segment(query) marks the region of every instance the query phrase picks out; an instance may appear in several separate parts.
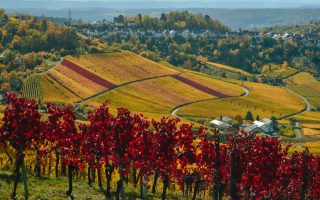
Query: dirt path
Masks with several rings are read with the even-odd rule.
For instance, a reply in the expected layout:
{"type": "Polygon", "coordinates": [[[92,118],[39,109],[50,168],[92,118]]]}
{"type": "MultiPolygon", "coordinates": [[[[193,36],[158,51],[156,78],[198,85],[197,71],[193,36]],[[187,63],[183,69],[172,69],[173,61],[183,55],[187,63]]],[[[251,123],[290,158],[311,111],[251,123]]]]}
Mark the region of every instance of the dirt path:
{"type": "Polygon", "coordinates": [[[302,99],[305,103],[306,105],[304,109],[298,112],[290,114],[290,115],[285,116],[281,118],[278,119],[286,119],[296,116],[305,112],[311,111],[311,104],[307,98],[299,94],[292,90],[287,87],[285,87],[288,91],[302,99]]]}

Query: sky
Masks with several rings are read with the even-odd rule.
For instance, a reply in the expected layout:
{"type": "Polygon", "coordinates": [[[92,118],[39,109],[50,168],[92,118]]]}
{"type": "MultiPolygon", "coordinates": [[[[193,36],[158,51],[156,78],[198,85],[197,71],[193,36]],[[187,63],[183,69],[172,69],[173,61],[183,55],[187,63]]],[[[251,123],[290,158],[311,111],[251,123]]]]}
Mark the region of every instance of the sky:
{"type": "Polygon", "coordinates": [[[92,7],[99,8],[144,8],[283,8],[306,7],[311,7],[315,5],[318,7],[320,6],[320,0],[0,0],[0,7],[9,8],[39,8],[56,9],[70,7],[75,8],[79,7],[84,8],[88,8],[92,7]]]}

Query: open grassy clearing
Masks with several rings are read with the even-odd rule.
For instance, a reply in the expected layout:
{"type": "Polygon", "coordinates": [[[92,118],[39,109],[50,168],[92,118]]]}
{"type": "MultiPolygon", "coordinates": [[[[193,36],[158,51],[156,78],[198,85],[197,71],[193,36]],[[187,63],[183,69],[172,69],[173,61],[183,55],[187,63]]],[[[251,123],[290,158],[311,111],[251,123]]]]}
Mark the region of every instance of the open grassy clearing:
{"type": "Polygon", "coordinates": [[[280,118],[290,114],[299,112],[305,108],[305,104],[304,101],[284,88],[263,84],[249,82],[233,81],[251,90],[249,96],[238,97],[234,97],[222,99],[217,99],[205,101],[188,105],[184,107],[179,110],[178,115],[183,116],[189,118],[195,118],[210,119],[219,117],[222,115],[231,117],[235,117],[237,115],[244,117],[247,112],[250,111],[252,112],[254,116],[258,115],[263,118],[264,117],[269,117],[274,116],[280,118]]]}
{"type": "Polygon", "coordinates": [[[116,53],[100,54],[95,54],[85,55],[78,57],[67,56],[66,59],[71,61],[81,66],[87,70],[117,85],[137,80],[159,76],[163,75],[176,74],[179,72],[171,68],[166,67],[158,63],[151,61],[133,53],[126,51],[116,53]]]}
{"type": "Polygon", "coordinates": [[[225,65],[217,63],[209,62],[206,63],[209,65],[209,66],[221,69],[235,73],[241,74],[248,77],[252,77],[253,75],[248,72],[241,69],[225,65]]]}
{"type": "Polygon", "coordinates": [[[284,78],[292,75],[298,72],[299,71],[295,69],[290,67],[282,67],[284,66],[277,64],[271,63],[266,65],[262,68],[267,68],[268,70],[264,73],[263,73],[266,77],[273,78],[284,78]]]}

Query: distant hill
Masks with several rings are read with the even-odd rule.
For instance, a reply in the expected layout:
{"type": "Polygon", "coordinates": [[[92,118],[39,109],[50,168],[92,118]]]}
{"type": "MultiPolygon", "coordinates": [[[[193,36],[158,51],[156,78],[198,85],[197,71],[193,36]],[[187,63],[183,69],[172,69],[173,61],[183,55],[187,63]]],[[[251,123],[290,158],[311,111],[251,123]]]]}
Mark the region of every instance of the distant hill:
{"type": "Polygon", "coordinates": [[[293,8],[271,9],[258,9],[254,8],[250,9],[236,9],[214,8],[178,8],[172,9],[168,8],[158,9],[122,9],[98,7],[94,8],[76,8],[71,5],[64,5],[64,8],[55,8],[45,9],[37,7],[31,8],[12,7],[7,9],[10,13],[19,12],[26,13],[38,16],[46,15],[44,16],[68,18],[68,9],[70,6],[72,13],[72,17],[75,19],[81,19],[85,21],[93,21],[106,19],[107,20],[113,20],[113,17],[117,16],[120,14],[127,16],[135,16],[139,13],[152,16],[160,16],[162,12],[168,12],[174,10],[182,11],[187,10],[193,13],[201,13],[204,15],[209,15],[214,19],[218,20],[235,30],[240,29],[238,28],[245,29],[259,28],[265,26],[283,25],[304,24],[314,20],[320,20],[320,7],[306,8],[293,8]]]}

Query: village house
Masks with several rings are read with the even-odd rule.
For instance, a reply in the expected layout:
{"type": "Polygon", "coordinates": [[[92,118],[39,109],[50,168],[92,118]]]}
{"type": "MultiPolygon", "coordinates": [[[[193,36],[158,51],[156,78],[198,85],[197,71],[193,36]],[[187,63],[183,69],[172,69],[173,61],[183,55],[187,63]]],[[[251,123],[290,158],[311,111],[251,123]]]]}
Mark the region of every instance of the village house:
{"type": "Polygon", "coordinates": [[[221,121],[229,124],[233,121],[233,119],[225,116],[223,116],[222,118],[221,116],[221,121]]]}
{"type": "Polygon", "coordinates": [[[258,133],[264,133],[270,135],[271,135],[275,132],[272,127],[272,120],[267,118],[262,119],[264,120],[259,121],[257,120],[255,121],[251,124],[244,124],[241,126],[245,132],[258,133]]]}
{"type": "Polygon", "coordinates": [[[229,124],[226,123],[219,120],[215,120],[217,119],[213,120],[209,123],[213,124],[214,127],[219,129],[220,130],[224,132],[233,132],[237,130],[229,124]]]}

